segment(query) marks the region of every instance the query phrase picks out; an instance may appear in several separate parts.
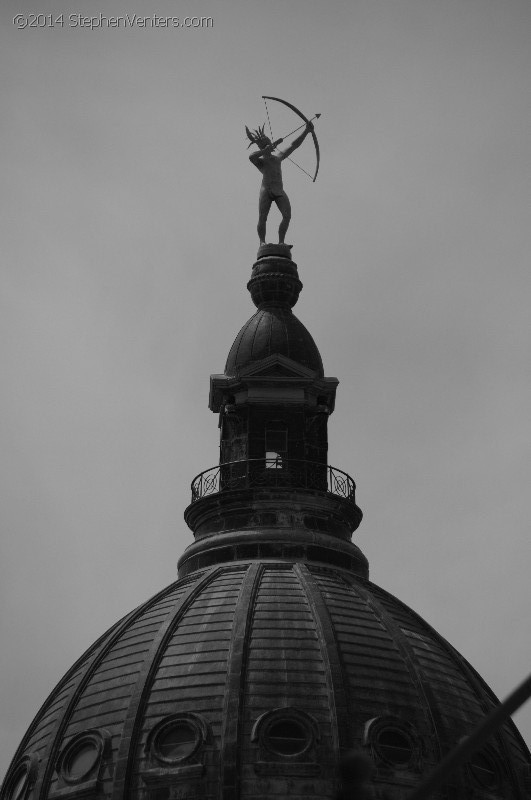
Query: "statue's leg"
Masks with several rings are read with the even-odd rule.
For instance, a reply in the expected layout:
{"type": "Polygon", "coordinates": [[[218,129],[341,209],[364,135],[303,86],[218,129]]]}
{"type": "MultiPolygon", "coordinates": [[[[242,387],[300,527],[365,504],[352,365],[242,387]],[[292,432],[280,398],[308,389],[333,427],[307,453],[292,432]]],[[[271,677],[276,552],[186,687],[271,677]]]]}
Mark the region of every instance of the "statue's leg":
{"type": "Polygon", "coordinates": [[[279,244],[284,244],[285,237],[291,218],[291,209],[290,202],[285,192],[274,199],[282,215],[282,220],[279,227],[279,244]]]}
{"type": "Polygon", "coordinates": [[[272,201],[268,191],[263,187],[261,187],[259,197],[259,218],[257,228],[260,244],[265,244],[266,236],[266,223],[272,201]]]}

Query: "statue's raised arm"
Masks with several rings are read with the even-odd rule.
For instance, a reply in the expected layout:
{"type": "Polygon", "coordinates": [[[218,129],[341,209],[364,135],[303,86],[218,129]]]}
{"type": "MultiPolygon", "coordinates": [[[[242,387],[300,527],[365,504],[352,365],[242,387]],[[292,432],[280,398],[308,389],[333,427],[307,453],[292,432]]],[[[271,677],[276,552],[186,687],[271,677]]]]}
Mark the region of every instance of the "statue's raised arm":
{"type": "MultiPolygon", "coordinates": [[[[309,121],[306,125],[304,132],[295,139],[289,147],[280,151],[280,155],[281,161],[289,157],[293,151],[299,147],[303,142],[308,134],[314,130],[313,122],[309,121]]],[[[280,139],[279,142],[283,142],[283,139],[280,139]]]]}

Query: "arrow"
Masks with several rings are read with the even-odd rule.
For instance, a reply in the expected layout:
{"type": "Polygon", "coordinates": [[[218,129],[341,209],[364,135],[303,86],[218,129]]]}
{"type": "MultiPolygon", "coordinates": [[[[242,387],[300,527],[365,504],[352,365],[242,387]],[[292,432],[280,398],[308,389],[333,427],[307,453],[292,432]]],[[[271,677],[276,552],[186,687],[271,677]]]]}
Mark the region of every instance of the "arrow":
{"type": "MultiPolygon", "coordinates": [[[[303,127],[305,127],[307,123],[303,123],[303,124],[299,126],[281,138],[283,139],[287,138],[299,130],[303,127]]],[[[320,118],[321,114],[320,113],[316,113],[308,122],[312,122],[315,118],[316,119],[320,118]]]]}

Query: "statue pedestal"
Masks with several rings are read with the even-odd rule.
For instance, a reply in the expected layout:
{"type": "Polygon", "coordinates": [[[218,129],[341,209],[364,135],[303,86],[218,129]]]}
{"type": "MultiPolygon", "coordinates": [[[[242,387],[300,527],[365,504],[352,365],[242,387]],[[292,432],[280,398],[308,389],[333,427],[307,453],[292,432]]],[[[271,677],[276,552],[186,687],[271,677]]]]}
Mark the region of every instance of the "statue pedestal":
{"type": "Polygon", "coordinates": [[[257,255],[257,259],[274,256],[275,257],[286,258],[291,260],[291,253],[292,245],[280,244],[268,244],[260,245],[257,255]]]}
{"type": "Polygon", "coordinates": [[[302,285],[298,276],[297,266],[291,259],[291,245],[266,244],[259,248],[257,261],[253,264],[251,278],[247,285],[254,303],[258,307],[269,305],[278,305],[290,308],[296,304],[302,285]]]}

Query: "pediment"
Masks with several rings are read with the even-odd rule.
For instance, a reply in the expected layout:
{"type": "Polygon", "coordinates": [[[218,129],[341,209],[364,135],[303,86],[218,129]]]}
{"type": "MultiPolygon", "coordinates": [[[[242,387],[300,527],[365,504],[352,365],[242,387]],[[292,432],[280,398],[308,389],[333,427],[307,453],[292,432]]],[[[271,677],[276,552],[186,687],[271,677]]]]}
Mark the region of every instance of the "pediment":
{"type": "Polygon", "coordinates": [[[240,369],[239,374],[240,379],[245,378],[272,377],[314,379],[317,375],[316,371],[310,369],[287,357],[280,354],[274,354],[240,369]]]}

